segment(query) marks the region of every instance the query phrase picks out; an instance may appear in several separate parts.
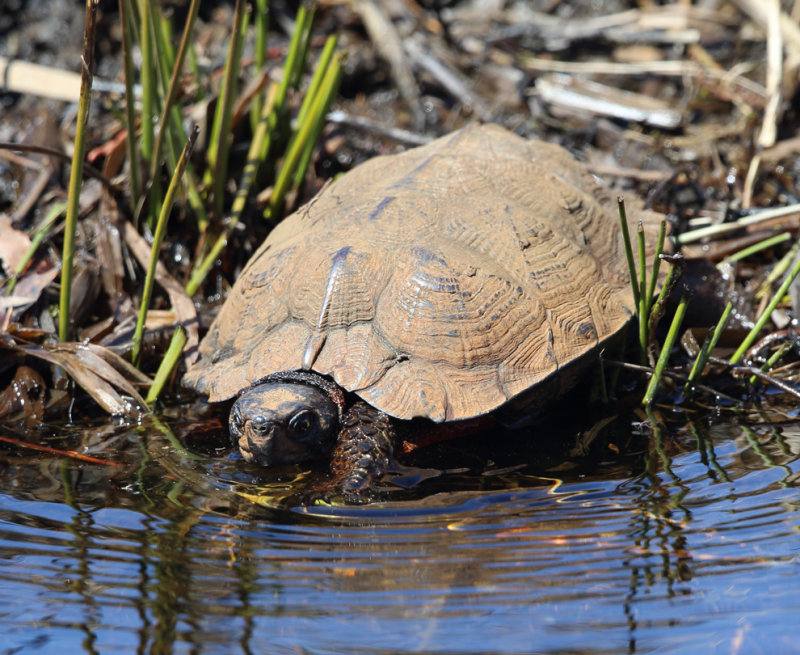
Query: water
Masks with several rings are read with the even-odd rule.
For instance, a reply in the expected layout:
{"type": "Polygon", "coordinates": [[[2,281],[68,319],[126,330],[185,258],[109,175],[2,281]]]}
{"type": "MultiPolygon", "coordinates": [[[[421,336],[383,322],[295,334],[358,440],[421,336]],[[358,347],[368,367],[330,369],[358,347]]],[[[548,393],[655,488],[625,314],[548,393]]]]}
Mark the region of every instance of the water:
{"type": "MultiPolygon", "coordinates": [[[[453,445],[421,461],[424,482],[365,507],[275,507],[274,496],[261,500],[240,466],[218,458],[192,458],[164,438],[165,430],[112,428],[84,431],[85,448],[112,460],[122,465],[109,467],[3,447],[0,470],[0,628],[4,636],[0,653],[451,653],[796,653],[800,647],[800,433],[797,426],[696,425],[635,439],[623,432],[624,422],[592,445],[593,468],[575,454],[542,462],[538,447],[511,447],[507,459],[478,457],[471,447],[458,455],[453,445]],[[434,475],[436,457],[460,466],[444,475],[434,475]]],[[[282,489],[299,471],[292,469],[276,474],[269,489],[282,489]]]]}

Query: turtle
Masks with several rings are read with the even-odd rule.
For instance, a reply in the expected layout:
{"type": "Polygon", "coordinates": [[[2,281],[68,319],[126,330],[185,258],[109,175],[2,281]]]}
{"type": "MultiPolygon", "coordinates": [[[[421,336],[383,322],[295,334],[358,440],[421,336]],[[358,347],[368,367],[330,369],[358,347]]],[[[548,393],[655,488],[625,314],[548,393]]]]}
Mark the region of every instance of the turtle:
{"type": "MultiPolygon", "coordinates": [[[[619,337],[633,314],[634,304],[621,229],[605,190],[566,149],[552,143],[520,137],[500,126],[473,124],[417,148],[372,158],[327,184],[316,197],[277,225],[247,263],[200,345],[198,361],[184,375],[184,383],[217,403],[236,398],[229,412],[229,432],[244,460],[267,466],[329,456],[334,487],[350,498],[357,497],[386,472],[395,455],[398,422],[421,417],[436,423],[460,422],[490,414],[510,420],[533,414],[571,388],[605,345],[619,337]]],[[[641,211],[648,227],[659,222],[657,213],[641,211]]]]}

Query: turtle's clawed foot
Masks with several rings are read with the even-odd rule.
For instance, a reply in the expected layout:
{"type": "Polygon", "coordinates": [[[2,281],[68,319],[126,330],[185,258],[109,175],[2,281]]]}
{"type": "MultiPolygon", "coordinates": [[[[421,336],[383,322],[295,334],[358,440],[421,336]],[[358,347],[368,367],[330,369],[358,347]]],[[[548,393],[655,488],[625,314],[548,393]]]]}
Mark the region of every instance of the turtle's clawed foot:
{"type": "Polygon", "coordinates": [[[296,497],[302,505],[336,504],[360,505],[374,501],[379,493],[373,486],[389,469],[394,461],[396,435],[391,417],[362,402],[356,402],[344,416],[336,444],[331,454],[331,475],[324,483],[315,485],[309,490],[296,497]]]}
{"type": "Polygon", "coordinates": [[[356,402],[343,417],[342,427],[331,457],[331,466],[332,478],[325,491],[332,497],[339,497],[349,503],[363,503],[369,501],[372,484],[387,471],[393,459],[396,437],[392,418],[363,402],[356,402]]]}

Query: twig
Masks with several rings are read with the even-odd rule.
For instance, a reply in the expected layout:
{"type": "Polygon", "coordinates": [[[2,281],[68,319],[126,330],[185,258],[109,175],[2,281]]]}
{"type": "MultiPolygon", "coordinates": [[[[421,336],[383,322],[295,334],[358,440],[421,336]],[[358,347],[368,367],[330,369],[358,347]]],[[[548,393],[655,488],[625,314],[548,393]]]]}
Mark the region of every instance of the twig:
{"type": "MultiPolygon", "coordinates": [[[[0,142],[0,150],[10,151],[25,152],[47,155],[68,163],[72,163],[72,158],[64,152],[44,146],[11,142],[0,142]]],[[[83,165],[83,172],[88,176],[99,180],[107,189],[115,190],[115,185],[103,175],[99,170],[84,162],[83,165]]],[[[41,164],[37,163],[31,167],[36,169],[41,168],[41,164]]]]}
{"type": "Polygon", "coordinates": [[[412,113],[415,129],[422,129],[425,124],[425,115],[420,103],[420,91],[404,51],[402,41],[393,24],[381,6],[373,0],[359,0],[353,4],[353,8],[360,17],[372,43],[384,59],[388,62],[399,91],[412,113]]]}
{"type": "Polygon", "coordinates": [[[96,464],[107,466],[119,466],[119,463],[111,461],[99,459],[70,450],[62,450],[23,441],[0,435],[0,441],[12,444],[21,447],[56,455],[64,456],[86,462],[96,464]]]}
{"type": "Polygon", "coordinates": [[[763,98],[767,97],[766,88],[742,76],[745,70],[740,70],[734,77],[728,72],[722,72],[706,69],[697,63],[680,60],[671,60],[635,63],[594,61],[588,62],[575,62],[533,57],[522,54],[519,59],[524,68],[531,71],[558,72],[587,75],[594,74],[623,75],[653,75],[698,77],[703,75],[726,81],[730,84],[734,83],[749,92],[763,98]]]}
{"type": "MultiPolygon", "coordinates": [[[[643,373],[648,375],[652,375],[653,369],[646,365],[642,365],[618,360],[604,359],[603,361],[604,365],[639,373],[643,373]]],[[[735,403],[739,402],[737,399],[709,386],[699,383],[693,383],[694,388],[701,390],[713,396],[735,403]]],[[[686,382],[687,377],[685,373],[681,371],[664,370],[662,376],[672,379],[679,382],[686,382]]]]}
{"type": "Polygon", "coordinates": [[[734,376],[754,376],[758,378],[762,381],[776,387],[782,391],[800,399],[800,391],[779,379],[765,372],[758,367],[753,366],[738,365],[730,371],[734,376]]]}
{"type": "Polygon", "coordinates": [[[460,75],[430,53],[425,51],[423,47],[414,39],[406,39],[405,44],[406,51],[417,66],[425,70],[436,78],[439,83],[454,97],[458,99],[462,104],[470,108],[482,121],[490,121],[492,117],[491,113],[479,97],[473,93],[466,82],[460,75]]]}
{"type": "Polygon", "coordinates": [[[702,240],[706,238],[715,237],[735,231],[742,228],[758,224],[772,219],[790,215],[800,213],[800,203],[791,205],[760,211],[732,222],[700,228],[681,234],[675,238],[676,244],[683,245],[702,240]]]}
{"type": "Polygon", "coordinates": [[[431,141],[432,137],[412,132],[401,128],[383,125],[375,121],[365,117],[351,115],[344,111],[338,109],[332,111],[327,114],[326,119],[329,123],[339,124],[364,130],[369,131],[381,136],[392,139],[400,143],[414,146],[423,145],[431,141]]]}
{"type": "MultiPolygon", "coordinates": [[[[734,4],[738,5],[741,10],[748,15],[766,30],[768,30],[768,23],[770,22],[769,13],[772,3],[764,0],[734,0],[734,4]]],[[[782,38],[786,43],[787,48],[791,50],[793,55],[800,55],[800,27],[784,12],[780,11],[778,17],[779,23],[779,27],[782,38]]],[[[777,0],[774,4],[778,4],[777,0]]]]}
{"type": "Polygon", "coordinates": [[[537,78],[535,85],[535,93],[545,102],[559,105],[571,110],[578,110],[595,115],[602,115],[635,122],[639,122],[666,129],[674,129],[681,125],[683,119],[681,113],[672,109],[662,100],[645,95],[622,90],[586,80],[579,80],[563,74],[537,78]]]}
{"type": "Polygon", "coordinates": [[[768,102],[765,110],[761,129],[756,146],[756,152],[751,160],[745,180],[742,197],[742,204],[743,208],[749,208],[752,202],[753,189],[761,161],[761,153],[763,149],[773,146],[776,140],[778,116],[782,101],[781,84],[783,68],[783,42],[780,26],[780,6],[777,0],[762,1],[762,7],[766,13],[767,26],[767,68],[766,83],[768,102]]]}

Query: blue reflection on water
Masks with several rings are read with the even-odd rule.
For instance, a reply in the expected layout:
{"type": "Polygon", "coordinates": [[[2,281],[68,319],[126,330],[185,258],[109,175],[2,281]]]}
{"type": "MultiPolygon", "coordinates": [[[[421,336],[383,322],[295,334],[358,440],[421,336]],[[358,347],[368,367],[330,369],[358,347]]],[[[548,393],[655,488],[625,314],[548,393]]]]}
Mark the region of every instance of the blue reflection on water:
{"type": "Polygon", "coordinates": [[[792,452],[781,458],[754,458],[751,445],[729,438],[717,443],[714,466],[698,451],[672,458],[669,469],[633,478],[550,483],[493,493],[463,492],[380,506],[275,511],[243,515],[204,512],[198,499],[178,505],[164,496],[138,506],[130,500],[115,506],[70,505],[37,500],[35,490],[0,495],[0,623],[4,636],[3,653],[161,652],[184,653],[369,653],[392,652],[482,653],[796,653],[800,604],[800,504],[796,487],[800,465],[792,452]]]}

